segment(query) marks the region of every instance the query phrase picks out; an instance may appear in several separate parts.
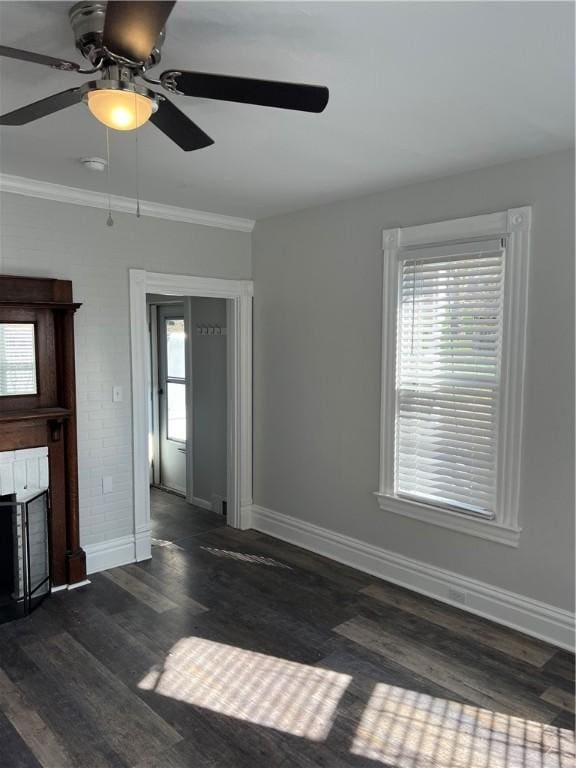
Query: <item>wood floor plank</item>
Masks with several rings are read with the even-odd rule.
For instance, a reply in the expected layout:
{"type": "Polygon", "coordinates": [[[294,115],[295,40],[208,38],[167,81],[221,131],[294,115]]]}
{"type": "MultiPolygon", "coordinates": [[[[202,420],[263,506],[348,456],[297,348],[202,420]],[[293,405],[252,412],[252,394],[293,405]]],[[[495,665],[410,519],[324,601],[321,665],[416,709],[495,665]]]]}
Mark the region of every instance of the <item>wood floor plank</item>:
{"type": "Polygon", "coordinates": [[[552,721],[552,725],[560,729],[565,730],[574,734],[576,724],[575,719],[576,721],[575,715],[564,711],[552,721]]]}
{"type": "Polygon", "coordinates": [[[5,715],[0,710],[0,766],[10,766],[10,768],[42,768],[41,763],[39,763],[33,753],[5,715]]]}
{"type": "Polygon", "coordinates": [[[478,669],[471,669],[460,662],[411,639],[393,634],[371,621],[362,617],[350,620],[334,628],[335,632],[397,662],[406,668],[433,681],[484,708],[512,715],[522,712],[523,716],[545,723],[550,722],[558,713],[552,706],[524,694],[484,673],[478,669]]]}
{"type": "Polygon", "coordinates": [[[146,571],[146,570],[135,565],[128,565],[122,571],[141,582],[155,594],[166,598],[172,603],[186,610],[189,615],[197,615],[205,612],[209,610],[208,608],[177,589],[173,589],[169,579],[161,580],[146,571]]]}
{"type": "Polygon", "coordinates": [[[551,687],[541,694],[541,699],[571,713],[575,713],[575,705],[574,692],[568,692],[555,687],[551,687]]]}
{"type": "Polygon", "coordinates": [[[149,587],[141,580],[125,569],[121,569],[117,568],[103,573],[104,577],[112,581],[127,592],[143,603],[151,608],[157,613],[162,613],[177,608],[177,604],[162,594],[149,587]]]}
{"type": "Polygon", "coordinates": [[[169,747],[179,741],[182,737],[132,692],[114,675],[68,634],[65,633],[42,644],[35,643],[25,646],[25,650],[41,669],[51,677],[57,685],[63,682],[74,690],[80,708],[89,713],[96,727],[106,738],[116,752],[129,764],[137,762],[149,751],[169,747]]]}
{"type": "Polygon", "coordinates": [[[546,663],[543,668],[546,674],[567,682],[573,690],[576,679],[576,673],[574,655],[566,651],[557,651],[549,662],[546,663]]]}
{"type": "Polygon", "coordinates": [[[556,649],[544,643],[483,620],[472,615],[428,599],[390,584],[379,583],[361,589],[362,593],[380,602],[397,607],[405,611],[450,630],[461,636],[493,648],[514,658],[525,661],[540,668],[554,656],[556,649]]]}
{"type": "Polygon", "coordinates": [[[57,736],[70,756],[74,766],[85,768],[126,768],[126,763],[114,750],[92,717],[90,711],[79,705],[76,694],[61,680],[59,685],[53,677],[39,671],[20,680],[19,686],[28,701],[57,736]]]}
{"type": "Polygon", "coordinates": [[[448,700],[452,700],[462,704],[472,704],[473,702],[427,678],[417,674],[391,659],[376,653],[365,647],[351,642],[339,648],[320,660],[316,665],[349,675],[350,679],[348,690],[364,703],[368,703],[376,685],[383,683],[411,690],[416,693],[448,700]]]}
{"type": "Polygon", "coordinates": [[[43,768],[75,768],[69,756],[55,735],[35,710],[31,708],[19,689],[13,683],[2,668],[0,668],[0,709],[21,737],[43,768]]]}
{"type": "MultiPolygon", "coordinates": [[[[161,666],[166,654],[160,651],[154,652],[136,635],[125,630],[115,619],[84,600],[81,620],[68,619],[67,633],[112,674],[132,691],[136,691],[138,682],[155,666],[161,666]]],[[[61,617],[69,616],[65,606],[58,607],[61,617]]],[[[147,621],[151,618],[147,612],[147,621]]]]}
{"type": "Polygon", "coordinates": [[[190,755],[183,754],[181,749],[180,750],[178,745],[167,750],[163,750],[160,752],[153,752],[149,753],[141,760],[130,768],[216,768],[217,763],[201,754],[199,752],[195,745],[191,745],[190,755]]]}
{"type": "Polygon", "coordinates": [[[472,638],[465,637],[429,621],[412,613],[403,611],[395,606],[383,604],[370,600],[368,604],[364,604],[365,597],[361,596],[359,603],[359,615],[371,620],[398,636],[419,639],[424,637],[426,646],[447,656],[456,658],[464,666],[472,670],[478,670],[482,675],[508,685],[526,696],[538,699],[543,692],[554,682],[543,670],[519,659],[504,654],[490,646],[475,642],[472,638]]]}

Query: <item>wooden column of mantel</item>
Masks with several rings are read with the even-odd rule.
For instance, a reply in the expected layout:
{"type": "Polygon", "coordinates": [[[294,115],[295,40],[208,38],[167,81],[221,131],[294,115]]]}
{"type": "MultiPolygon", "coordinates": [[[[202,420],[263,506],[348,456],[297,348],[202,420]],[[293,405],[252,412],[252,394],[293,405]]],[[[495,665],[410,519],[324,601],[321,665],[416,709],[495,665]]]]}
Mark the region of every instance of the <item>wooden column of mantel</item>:
{"type": "Polygon", "coordinates": [[[86,578],[85,555],[79,543],[78,476],[77,458],[74,338],[74,313],[81,305],[73,302],[71,281],[0,275],[0,323],[20,322],[35,323],[36,333],[37,369],[37,395],[0,396],[0,451],[47,446],[49,458],[51,514],[50,519],[50,533],[52,545],[52,579],[54,585],[78,583],[86,578]]]}

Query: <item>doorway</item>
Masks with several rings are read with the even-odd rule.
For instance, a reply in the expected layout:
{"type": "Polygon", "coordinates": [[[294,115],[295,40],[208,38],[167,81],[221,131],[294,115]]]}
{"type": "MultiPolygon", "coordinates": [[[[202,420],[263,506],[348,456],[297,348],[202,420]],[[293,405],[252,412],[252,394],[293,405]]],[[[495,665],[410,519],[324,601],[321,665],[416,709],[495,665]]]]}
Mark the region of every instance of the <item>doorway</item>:
{"type": "Polygon", "coordinates": [[[226,515],[228,498],[227,446],[228,420],[228,387],[231,380],[228,370],[231,360],[228,350],[227,319],[231,313],[230,300],[210,297],[186,297],[179,299],[150,293],[147,297],[149,315],[151,376],[151,485],[182,495],[192,505],[226,515]]]}
{"type": "MultiPolygon", "coordinates": [[[[148,272],[144,270],[130,270],[131,353],[132,365],[134,484],[134,526],[135,560],[144,560],[151,557],[150,484],[155,472],[161,472],[157,462],[151,468],[150,456],[158,456],[153,427],[154,418],[160,420],[160,405],[155,406],[151,394],[154,384],[160,389],[158,359],[154,365],[154,354],[158,358],[159,343],[154,351],[150,346],[149,311],[146,294],[160,294],[173,306],[178,302],[184,305],[184,329],[187,323],[186,306],[187,297],[214,298],[226,299],[226,367],[225,382],[220,378],[226,393],[225,467],[227,512],[226,524],[239,529],[249,528],[252,505],[252,304],[253,286],[251,281],[192,277],[148,272]]],[[[186,450],[177,452],[185,456],[187,497],[191,486],[187,481],[193,470],[188,412],[192,389],[186,375],[185,402],[187,430],[185,447],[182,439],[173,441],[186,450]]],[[[174,415],[174,428],[169,435],[177,434],[177,423],[182,417],[181,399],[179,408],[172,408],[166,402],[164,420],[168,436],[170,420],[174,415]]],[[[166,365],[164,383],[176,385],[184,383],[176,368],[166,365]]],[[[173,484],[177,484],[177,465],[172,464],[173,475],[169,475],[173,484]]],[[[202,336],[203,330],[190,325],[191,333],[202,336]]],[[[213,508],[218,499],[203,499],[213,508]]],[[[169,318],[165,321],[182,319],[182,312],[169,318]]],[[[177,325],[172,327],[175,340],[179,331],[177,325]]],[[[207,324],[206,336],[215,335],[207,324]]]]}

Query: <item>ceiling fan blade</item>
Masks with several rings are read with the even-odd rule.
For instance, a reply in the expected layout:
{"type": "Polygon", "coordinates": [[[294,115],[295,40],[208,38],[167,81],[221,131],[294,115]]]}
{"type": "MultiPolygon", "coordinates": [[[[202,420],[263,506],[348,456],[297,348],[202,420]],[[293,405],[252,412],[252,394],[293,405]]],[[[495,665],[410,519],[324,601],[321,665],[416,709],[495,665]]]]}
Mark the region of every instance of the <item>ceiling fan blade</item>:
{"type": "Polygon", "coordinates": [[[80,65],[73,62],[32,52],[0,45],[0,56],[29,62],[51,67],[59,70],[70,71],[76,71],[80,69],[80,65]]]}
{"type": "Polygon", "coordinates": [[[329,96],[328,88],[321,86],[272,81],[187,71],[167,71],[161,74],[161,84],[168,90],[192,97],[205,98],[318,113],[323,111],[327,104],[329,96]]]}
{"type": "Polygon", "coordinates": [[[48,115],[52,114],[75,104],[82,100],[82,93],[80,88],[74,88],[48,97],[39,101],[32,103],[8,113],[0,116],[0,125],[9,125],[14,126],[26,124],[48,115]]]}
{"type": "Polygon", "coordinates": [[[108,51],[134,62],[143,62],[147,60],[175,4],[175,1],[137,0],[111,0],[107,3],[103,36],[103,44],[108,51]]]}
{"type": "Polygon", "coordinates": [[[185,151],[191,151],[207,147],[215,143],[212,139],[169,100],[162,96],[158,109],[150,118],[151,122],[173,141],[185,151]]]}

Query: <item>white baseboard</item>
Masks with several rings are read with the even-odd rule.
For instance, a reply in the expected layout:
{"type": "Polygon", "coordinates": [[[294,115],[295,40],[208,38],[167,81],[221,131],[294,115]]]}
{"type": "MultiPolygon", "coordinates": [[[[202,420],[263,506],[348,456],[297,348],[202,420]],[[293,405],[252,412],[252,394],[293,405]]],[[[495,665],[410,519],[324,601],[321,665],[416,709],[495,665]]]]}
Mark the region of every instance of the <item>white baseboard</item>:
{"type": "Polygon", "coordinates": [[[135,560],[139,562],[150,559],[152,557],[151,546],[151,534],[149,525],[143,525],[136,529],[134,538],[135,548],[135,560]]]}
{"type": "Polygon", "coordinates": [[[204,499],[198,497],[192,496],[190,500],[190,503],[198,507],[212,511],[213,510],[213,506],[211,502],[204,499]]]}
{"type": "Polygon", "coordinates": [[[555,645],[572,651],[574,647],[574,614],[565,610],[404,556],[254,504],[251,510],[251,524],[254,529],[322,555],[370,574],[439,600],[555,645]],[[466,594],[466,604],[450,598],[451,589],[466,594]]]}
{"type": "Polygon", "coordinates": [[[127,564],[132,563],[136,561],[136,549],[135,536],[132,534],[126,536],[95,544],[87,545],[83,546],[86,556],[87,574],[90,574],[127,564]]]}

